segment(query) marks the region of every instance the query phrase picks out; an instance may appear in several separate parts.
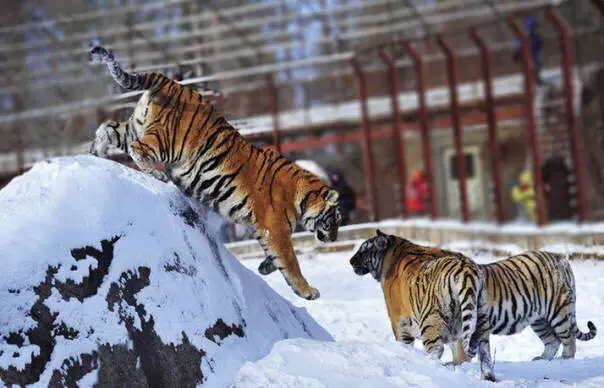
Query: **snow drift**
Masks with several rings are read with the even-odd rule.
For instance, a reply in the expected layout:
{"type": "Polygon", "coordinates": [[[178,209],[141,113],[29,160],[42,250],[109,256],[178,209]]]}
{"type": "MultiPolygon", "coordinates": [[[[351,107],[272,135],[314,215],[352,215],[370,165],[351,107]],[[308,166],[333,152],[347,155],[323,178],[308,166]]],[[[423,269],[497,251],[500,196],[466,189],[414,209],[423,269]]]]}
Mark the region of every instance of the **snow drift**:
{"type": "Polygon", "coordinates": [[[0,284],[0,377],[5,385],[39,383],[45,385],[160,386],[230,385],[243,362],[257,360],[267,355],[276,341],[296,337],[331,340],[331,336],[313,320],[303,308],[296,308],[277,294],[259,277],[242,266],[216,239],[206,218],[174,187],[110,161],[88,156],[61,158],[35,165],[31,171],[15,179],[0,192],[0,256],[3,268],[0,284]]]}
{"type": "Polygon", "coordinates": [[[362,342],[358,341],[322,342],[299,339],[278,342],[268,356],[254,363],[246,363],[240,370],[234,382],[236,388],[272,387],[287,388],[352,387],[364,388],[385,387],[490,387],[490,384],[462,373],[452,371],[441,365],[440,361],[426,358],[422,350],[416,349],[393,342],[362,342]]]}

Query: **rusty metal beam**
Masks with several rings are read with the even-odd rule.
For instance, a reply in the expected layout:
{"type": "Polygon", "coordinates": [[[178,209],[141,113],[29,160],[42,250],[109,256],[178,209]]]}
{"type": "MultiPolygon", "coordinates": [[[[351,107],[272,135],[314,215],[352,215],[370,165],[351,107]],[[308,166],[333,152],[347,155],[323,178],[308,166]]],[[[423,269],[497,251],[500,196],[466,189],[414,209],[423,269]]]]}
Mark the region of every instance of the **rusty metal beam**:
{"type": "Polygon", "coordinates": [[[273,128],[272,132],[273,138],[273,144],[277,152],[281,152],[281,139],[280,128],[279,105],[278,90],[274,83],[273,76],[269,75],[267,78],[267,85],[269,90],[270,100],[270,110],[272,115],[273,121],[273,128]]]}
{"type": "Polygon", "coordinates": [[[368,204],[369,217],[371,221],[375,221],[379,220],[379,211],[376,199],[375,186],[374,163],[371,139],[371,131],[367,103],[368,94],[366,78],[361,66],[355,57],[350,61],[357,79],[359,97],[361,108],[361,124],[363,132],[363,139],[362,143],[363,147],[365,181],[368,204]]]}
{"type": "Polygon", "coordinates": [[[399,93],[399,75],[395,63],[390,55],[389,55],[382,46],[379,51],[379,55],[388,67],[388,83],[390,88],[391,106],[391,115],[393,131],[394,131],[396,166],[400,189],[400,215],[404,218],[408,218],[408,210],[406,204],[406,197],[405,190],[407,179],[407,172],[405,146],[403,139],[403,126],[398,99],[399,93]]]}
{"type": "Polygon", "coordinates": [[[419,107],[421,128],[422,145],[424,169],[428,182],[428,194],[430,198],[431,218],[435,220],[438,216],[438,210],[436,198],[436,193],[434,181],[434,169],[432,153],[432,148],[430,134],[430,122],[426,99],[423,63],[421,56],[410,41],[404,41],[403,46],[412,59],[414,64],[417,91],[419,103],[419,107]]]}
{"type": "Polygon", "coordinates": [[[484,86],[486,115],[487,113],[488,134],[489,152],[491,159],[491,175],[493,180],[494,188],[493,192],[495,201],[495,209],[496,219],[499,224],[505,222],[505,216],[503,204],[500,159],[497,137],[497,131],[496,108],[493,94],[491,53],[484,39],[480,36],[476,27],[471,27],[469,31],[470,38],[473,40],[480,50],[481,56],[482,73],[484,86]]]}
{"type": "Polygon", "coordinates": [[[457,172],[457,176],[459,187],[459,191],[462,222],[469,222],[469,210],[467,194],[466,169],[465,159],[463,149],[463,137],[461,125],[458,92],[457,90],[459,81],[458,70],[458,59],[451,46],[441,34],[437,38],[437,42],[446,57],[452,120],[453,126],[453,132],[455,151],[455,164],[457,172]]]}

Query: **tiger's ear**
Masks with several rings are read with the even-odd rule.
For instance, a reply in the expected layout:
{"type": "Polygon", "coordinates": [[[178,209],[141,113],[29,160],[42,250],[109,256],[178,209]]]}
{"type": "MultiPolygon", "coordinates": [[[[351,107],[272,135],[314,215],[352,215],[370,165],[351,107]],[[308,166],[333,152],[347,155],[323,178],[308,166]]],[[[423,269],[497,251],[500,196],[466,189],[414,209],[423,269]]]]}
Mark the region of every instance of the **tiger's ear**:
{"type": "Polygon", "coordinates": [[[383,233],[380,229],[376,229],[376,236],[385,236],[387,235],[383,233]]]}
{"type": "Polygon", "coordinates": [[[334,189],[330,189],[326,194],[325,198],[325,202],[329,205],[334,205],[334,206],[338,204],[339,197],[339,193],[334,189]]]}
{"type": "Polygon", "coordinates": [[[375,240],[375,244],[378,249],[382,251],[388,248],[389,239],[387,235],[383,234],[382,232],[378,230],[378,235],[376,239],[375,240]]]}

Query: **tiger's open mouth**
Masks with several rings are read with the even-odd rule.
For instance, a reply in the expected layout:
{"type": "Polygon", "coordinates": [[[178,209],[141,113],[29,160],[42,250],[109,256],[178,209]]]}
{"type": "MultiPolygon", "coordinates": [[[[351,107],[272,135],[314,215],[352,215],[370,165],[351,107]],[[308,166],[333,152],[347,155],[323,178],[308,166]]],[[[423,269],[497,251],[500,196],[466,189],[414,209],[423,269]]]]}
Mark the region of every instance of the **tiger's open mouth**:
{"type": "Polygon", "coordinates": [[[354,269],[355,274],[363,276],[370,272],[369,271],[367,268],[363,267],[361,267],[353,266],[353,271],[354,269]]]}
{"type": "Polygon", "coordinates": [[[337,240],[338,230],[337,229],[330,231],[329,234],[328,234],[321,230],[317,230],[316,232],[316,236],[319,241],[324,242],[332,242],[337,240]]]}

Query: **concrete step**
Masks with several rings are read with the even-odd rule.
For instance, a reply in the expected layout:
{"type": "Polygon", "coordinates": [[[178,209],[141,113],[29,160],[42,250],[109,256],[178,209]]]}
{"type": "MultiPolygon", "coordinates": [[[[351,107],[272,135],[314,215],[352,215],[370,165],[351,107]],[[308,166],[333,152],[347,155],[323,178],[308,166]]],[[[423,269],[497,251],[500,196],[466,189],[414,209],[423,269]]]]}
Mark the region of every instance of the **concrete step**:
{"type": "MultiPolygon", "coordinates": [[[[604,223],[578,225],[571,222],[554,224],[542,227],[528,224],[506,224],[500,227],[495,224],[475,222],[464,224],[457,221],[417,219],[413,220],[394,220],[341,227],[337,242],[324,244],[316,241],[313,234],[306,232],[294,234],[292,238],[297,252],[301,254],[312,252],[322,253],[344,251],[352,251],[357,243],[375,235],[376,227],[386,233],[397,235],[418,242],[427,242],[439,246],[463,241],[484,242],[486,246],[505,246],[507,243],[525,250],[546,248],[550,246],[561,246],[578,247],[582,249],[571,249],[571,257],[604,259],[604,223]]],[[[261,247],[255,239],[226,244],[227,248],[236,256],[242,259],[260,258],[264,257],[261,247]]]]}

